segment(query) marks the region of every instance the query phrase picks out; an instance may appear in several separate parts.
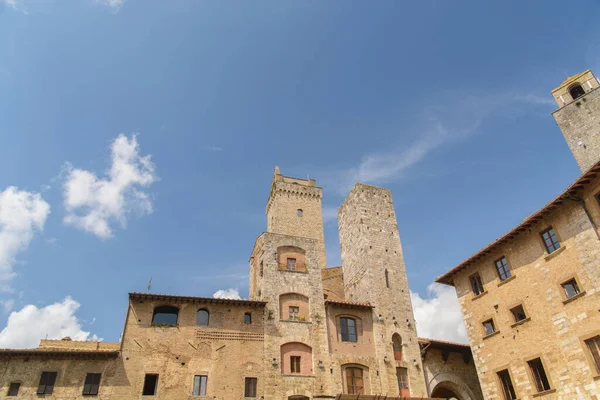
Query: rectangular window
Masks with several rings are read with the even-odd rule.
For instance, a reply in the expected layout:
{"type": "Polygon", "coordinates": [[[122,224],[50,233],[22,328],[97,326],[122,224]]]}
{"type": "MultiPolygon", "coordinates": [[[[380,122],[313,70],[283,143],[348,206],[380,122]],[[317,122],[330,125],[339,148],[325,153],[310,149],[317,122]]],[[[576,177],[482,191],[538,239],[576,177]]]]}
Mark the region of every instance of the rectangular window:
{"type": "Polygon", "coordinates": [[[399,367],[397,369],[396,367],[396,372],[400,396],[408,396],[410,395],[409,386],[408,376],[408,372],[407,368],[403,368],[399,367]]]}
{"type": "Polygon", "coordinates": [[[469,277],[470,282],[472,291],[476,296],[482,294],[484,291],[484,289],[480,275],[477,272],[469,277]]]}
{"type": "Polygon", "coordinates": [[[505,256],[504,256],[499,259],[495,261],[495,264],[498,275],[501,281],[503,281],[511,277],[512,276],[511,274],[509,265],[507,260],[505,256]]]}
{"type": "Polygon", "coordinates": [[[7,395],[8,396],[17,396],[19,392],[20,386],[21,384],[18,382],[11,382],[9,388],[7,395]]]}
{"type": "Polygon", "coordinates": [[[585,339],[585,344],[586,344],[592,356],[595,365],[596,371],[599,375],[600,373],[600,336],[596,336],[596,337],[586,340],[585,339]]]}
{"type": "Polygon", "coordinates": [[[526,319],[527,317],[525,313],[524,309],[522,305],[518,305],[510,310],[514,318],[515,322],[518,322],[526,319]]]}
{"type": "Polygon", "coordinates": [[[143,395],[149,396],[153,396],[156,395],[157,386],[159,374],[146,374],[145,377],[142,396],[143,395]]]}
{"type": "Polygon", "coordinates": [[[252,318],[251,313],[245,313],[244,316],[244,323],[247,324],[251,324],[252,322],[252,318]]]}
{"type": "Polygon", "coordinates": [[[560,244],[555,233],[554,229],[551,227],[541,233],[542,238],[544,242],[547,252],[550,254],[559,249],[560,248],[560,244]]]}
{"type": "Polygon", "coordinates": [[[340,330],[341,338],[342,342],[350,342],[357,343],[357,335],[356,322],[353,318],[341,317],[340,320],[340,330]]]}
{"type": "Polygon", "coordinates": [[[364,394],[363,371],[361,368],[354,367],[346,368],[346,385],[348,394],[364,394]]]}
{"type": "Polygon", "coordinates": [[[98,395],[101,376],[101,373],[88,373],[85,379],[83,391],[82,395],[98,395]]]}
{"type": "Polygon", "coordinates": [[[485,321],[484,320],[483,324],[486,336],[491,334],[495,332],[495,327],[494,323],[492,319],[489,320],[485,321]]]}
{"type": "Polygon", "coordinates": [[[499,379],[503,390],[505,400],[513,400],[517,399],[516,393],[511,379],[509,371],[506,369],[497,373],[499,379]]]}
{"type": "Polygon", "coordinates": [[[296,269],[296,259],[294,258],[287,258],[287,269],[293,271],[297,270],[296,269]]]}
{"type": "Polygon", "coordinates": [[[257,378],[247,378],[249,377],[245,378],[245,392],[244,396],[247,398],[253,398],[257,397],[257,378]]]}
{"type": "Polygon", "coordinates": [[[580,289],[575,279],[572,279],[560,285],[562,286],[566,297],[570,298],[580,293],[580,289]]]}
{"type": "Polygon", "coordinates": [[[289,320],[293,320],[294,321],[298,320],[299,311],[299,307],[294,306],[290,306],[288,312],[289,316],[289,320]]]}
{"type": "Polygon", "coordinates": [[[207,378],[209,378],[205,375],[196,375],[194,378],[194,384],[193,395],[196,396],[206,396],[207,392],[207,378]]]}
{"type": "Polygon", "coordinates": [[[300,374],[301,358],[300,356],[290,356],[290,361],[291,371],[289,371],[293,374],[300,374]]]}
{"type": "Polygon", "coordinates": [[[540,358],[536,358],[536,359],[528,361],[529,368],[532,376],[534,380],[536,386],[537,392],[541,392],[545,391],[550,390],[550,385],[544,369],[543,364],[540,358]]]}
{"type": "Polygon", "coordinates": [[[37,394],[52,394],[57,375],[57,372],[42,372],[37,392],[37,394]]]}

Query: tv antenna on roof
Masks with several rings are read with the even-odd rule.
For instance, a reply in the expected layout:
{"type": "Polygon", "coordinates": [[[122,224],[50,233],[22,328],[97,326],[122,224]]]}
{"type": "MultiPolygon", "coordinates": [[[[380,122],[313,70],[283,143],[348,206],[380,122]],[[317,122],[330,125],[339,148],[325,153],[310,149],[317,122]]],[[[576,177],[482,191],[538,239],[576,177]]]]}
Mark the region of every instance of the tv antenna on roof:
{"type": "Polygon", "coordinates": [[[151,291],[152,277],[153,276],[151,276],[148,282],[148,284],[147,291],[149,292],[151,291]]]}

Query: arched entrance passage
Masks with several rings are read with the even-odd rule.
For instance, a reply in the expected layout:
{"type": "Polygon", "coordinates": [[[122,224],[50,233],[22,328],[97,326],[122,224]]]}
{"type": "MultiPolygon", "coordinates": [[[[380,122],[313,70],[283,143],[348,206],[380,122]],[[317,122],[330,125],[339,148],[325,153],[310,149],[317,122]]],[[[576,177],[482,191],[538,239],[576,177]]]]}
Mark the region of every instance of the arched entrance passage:
{"type": "Polygon", "coordinates": [[[288,397],[288,400],[311,400],[308,397],[304,396],[292,396],[288,397]]]}
{"type": "Polygon", "coordinates": [[[443,398],[451,400],[462,400],[457,394],[450,389],[446,387],[440,386],[438,386],[432,393],[431,397],[438,398],[443,398]]]}

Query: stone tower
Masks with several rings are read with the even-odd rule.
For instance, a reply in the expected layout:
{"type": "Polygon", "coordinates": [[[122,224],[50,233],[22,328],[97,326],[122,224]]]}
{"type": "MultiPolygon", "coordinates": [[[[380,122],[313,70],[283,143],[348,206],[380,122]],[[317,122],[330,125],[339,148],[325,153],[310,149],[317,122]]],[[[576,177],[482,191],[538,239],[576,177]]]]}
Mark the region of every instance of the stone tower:
{"type": "Polygon", "coordinates": [[[324,241],[324,234],[322,212],[322,188],[316,186],[316,181],[311,179],[307,180],[283,176],[276,165],[274,172],[270,193],[266,206],[267,224],[267,232],[271,233],[315,239],[318,243],[319,259],[319,265],[321,269],[327,268],[324,241]]]}
{"type": "Polygon", "coordinates": [[[391,194],[389,190],[361,184],[356,184],[344,201],[338,212],[338,217],[343,274],[346,300],[357,302],[369,303],[375,307],[374,335],[377,343],[376,348],[383,389],[387,384],[387,393],[393,393],[397,390],[396,375],[396,368],[407,368],[412,396],[427,396],[422,367],[420,352],[400,240],[391,194]],[[392,349],[392,338],[393,334],[400,334],[405,358],[401,361],[395,361],[392,349]]]}
{"type": "Polygon", "coordinates": [[[553,115],[561,130],[581,170],[585,172],[600,160],[600,91],[596,90],[600,85],[598,79],[588,70],[577,75],[568,78],[559,86],[553,90],[552,94],[558,105],[558,110],[554,111],[553,115]]]}

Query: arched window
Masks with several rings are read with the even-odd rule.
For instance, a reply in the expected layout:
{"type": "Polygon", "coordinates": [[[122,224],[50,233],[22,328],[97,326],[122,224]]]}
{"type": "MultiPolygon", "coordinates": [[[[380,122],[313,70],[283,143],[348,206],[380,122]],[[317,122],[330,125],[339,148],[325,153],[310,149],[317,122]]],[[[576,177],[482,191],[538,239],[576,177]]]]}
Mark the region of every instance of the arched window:
{"type": "Polygon", "coordinates": [[[209,313],[206,309],[201,309],[197,311],[196,325],[201,326],[208,326],[209,324],[209,313]]]}
{"type": "Polygon", "coordinates": [[[169,306],[159,306],[154,309],[152,320],[152,325],[166,325],[173,326],[177,325],[178,319],[178,314],[179,310],[177,307],[169,306]]]}
{"type": "Polygon", "coordinates": [[[352,318],[348,317],[341,317],[339,321],[340,321],[340,328],[341,340],[344,342],[350,342],[357,343],[357,335],[356,320],[352,318]]]}
{"type": "Polygon", "coordinates": [[[389,279],[389,273],[387,269],[385,271],[385,277],[386,287],[389,288],[390,288],[389,279]]]}
{"type": "Polygon", "coordinates": [[[284,374],[312,375],[313,371],[312,362],[313,364],[312,355],[312,348],[305,344],[297,342],[289,342],[291,343],[286,343],[281,346],[281,372],[284,374]]]}
{"type": "Polygon", "coordinates": [[[584,95],[585,93],[585,91],[581,85],[577,83],[577,84],[572,85],[569,89],[569,92],[571,96],[573,99],[574,100],[584,95]]]}
{"type": "Polygon", "coordinates": [[[392,335],[392,339],[394,358],[396,360],[402,360],[402,341],[401,337],[398,333],[394,333],[393,337],[392,335]]]}

